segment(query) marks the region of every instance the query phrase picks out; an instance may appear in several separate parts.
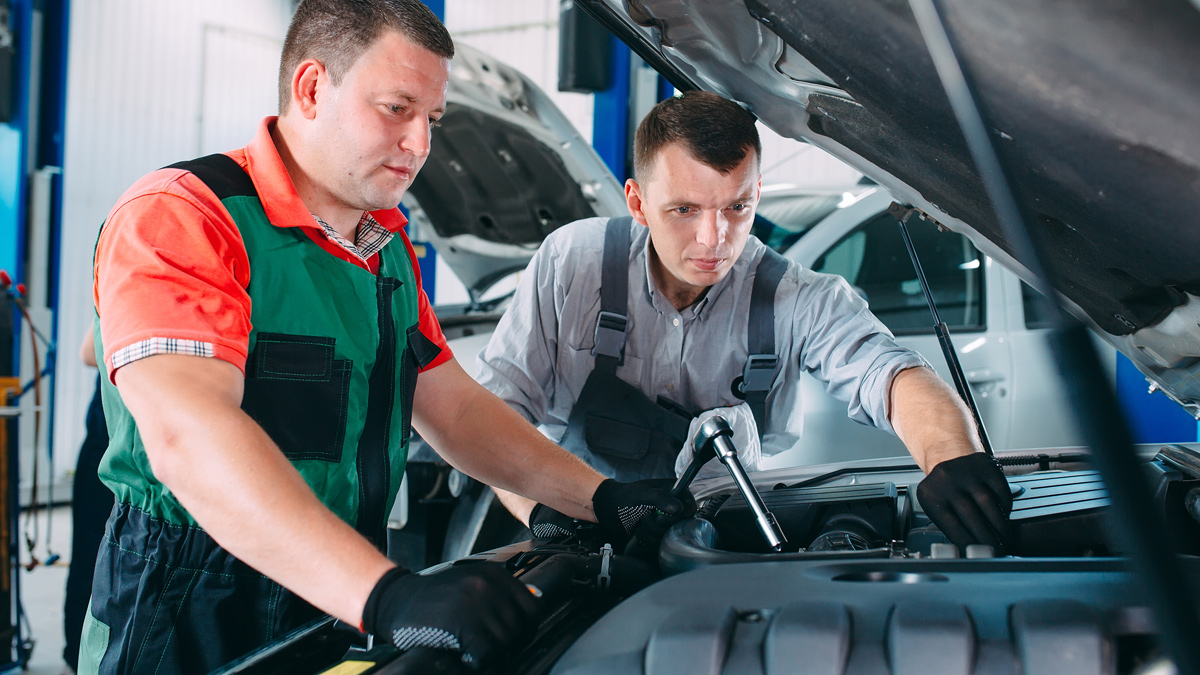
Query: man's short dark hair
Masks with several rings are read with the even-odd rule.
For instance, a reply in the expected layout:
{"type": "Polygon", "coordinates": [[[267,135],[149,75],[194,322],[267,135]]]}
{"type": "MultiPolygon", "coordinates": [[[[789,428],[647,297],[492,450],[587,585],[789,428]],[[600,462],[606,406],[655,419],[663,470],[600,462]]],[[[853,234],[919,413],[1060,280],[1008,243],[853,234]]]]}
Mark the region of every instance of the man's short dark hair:
{"type": "Polygon", "coordinates": [[[641,182],[649,178],[656,155],[669,144],[680,143],[697,160],[723,174],[727,174],[743,161],[751,149],[756,153],[756,164],[761,161],[761,144],[753,115],[734,102],[711,92],[693,90],[658,103],[646,116],[637,128],[634,146],[634,166],[636,178],[641,182]]]}
{"type": "Polygon", "coordinates": [[[330,81],[335,86],[339,85],[346,73],[368,47],[386,30],[396,31],[408,40],[442,58],[451,59],[454,54],[454,45],[449,33],[437,16],[420,0],[303,0],[296,10],[288,30],[281,57],[279,76],[279,111],[282,115],[290,105],[292,75],[299,64],[308,59],[315,59],[324,65],[330,81]]]}

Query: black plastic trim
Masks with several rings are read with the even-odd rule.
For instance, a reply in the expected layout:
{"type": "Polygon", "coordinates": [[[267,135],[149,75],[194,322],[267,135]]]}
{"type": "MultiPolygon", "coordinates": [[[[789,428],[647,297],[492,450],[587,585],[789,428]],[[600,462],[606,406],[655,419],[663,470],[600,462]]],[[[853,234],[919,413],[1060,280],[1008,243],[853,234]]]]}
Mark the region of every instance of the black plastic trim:
{"type": "Polygon", "coordinates": [[[258,193],[250,177],[235,160],[226,155],[218,153],[191,160],[176,163],[164,168],[184,170],[192,173],[211,189],[220,200],[237,196],[246,196],[257,197],[258,193]]]}
{"type": "Polygon", "coordinates": [[[385,519],[388,487],[390,483],[389,441],[395,390],[396,331],[393,320],[392,295],[401,284],[399,280],[389,277],[378,277],[377,283],[378,317],[380,338],[377,355],[369,380],[369,397],[365,425],[359,441],[357,457],[357,470],[359,482],[359,504],[356,530],[379,548],[386,546],[385,519]]]}

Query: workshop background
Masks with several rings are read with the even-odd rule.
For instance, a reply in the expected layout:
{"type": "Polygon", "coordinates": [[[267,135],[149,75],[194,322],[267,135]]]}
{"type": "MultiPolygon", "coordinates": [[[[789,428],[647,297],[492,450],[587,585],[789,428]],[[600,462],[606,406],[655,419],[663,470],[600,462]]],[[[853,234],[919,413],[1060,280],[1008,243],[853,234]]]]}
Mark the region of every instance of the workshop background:
{"type": "MultiPolygon", "coordinates": [[[[79,340],[92,321],[91,258],[99,226],[120,194],[142,174],[177,161],[239,147],[248,142],[262,117],[275,113],[278,56],[295,0],[0,0],[0,113],[8,112],[0,126],[0,267],[26,285],[30,319],[46,339],[31,338],[23,318],[14,311],[12,331],[14,363],[0,365],[0,376],[10,374],[31,391],[18,399],[17,436],[0,437],[19,452],[19,475],[0,490],[30,503],[36,465],[39,500],[68,501],[71,476],[84,431],[83,418],[93,392],[95,372],[77,359],[79,340]],[[39,406],[33,391],[36,371],[42,371],[39,406]]],[[[621,179],[634,126],[648,108],[672,90],[613,37],[613,72],[608,90],[587,94],[558,91],[560,20],[565,5],[557,0],[429,0],[457,41],[488,52],[526,74],[548,94],[621,179]]],[[[779,137],[763,127],[763,185],[784,183],[818,188],[852,185],[861,175],[814,147],[779,137]]],[[[1118,370],[1123,401],[1151,420],[1166,397],[1148,398],[1142,377],[1118,370]]],[[[467,294],[440,260],[431,276],[434,304],[462,302],[467,294]]],[[[54,631],[52,591],[23,608],[41,630],[54,631]]],[[[1173,418],[1175,438],[1138,440],[1195,440],[1195,422],[1173,418]]],[[[35,658],[47,664],[57,661],[54,638],[44,636],[35,658]]]]}
{"type": "MultiPolygon", "coordinates": [[[[90,401],[94,373],[73,358],[79,338],[92,320],[91,257],[99,226],[123,190],[145,173],[180,160],[240,147],[250,140],[261,118],[276,111],[278,58],[294,2],[290,0],[90,0],[71,3],[66,92],[66,125],[62,201],[60,270],[61,288],[57,316],[63,358],[58,362],[53,431],[56,475],[61,482],[72,467],[83,433],[83,416],[90,401]]],[[[640,96],[638,91],[615,91],[592,95],[557,91],[559,1],[555,0],[449,0],[439,6],[455,41],[486,51],[526,74],[553,99],[586,139],[611,138],[617,125],[610,117],[593,115],[597,100],[612,109],[640,96]]],[[[765,183],[841,186],[854,183],[860,174],[818,149],[775,135],[763,126],[765,183]]],[[[658,76],[622,47],[633,87],[644,91],[630,117],[638,120],[657,100],[658,76]]],[[[443,263],[437,269],[434,304],[465,302],[466,292],[443,263]]]]}

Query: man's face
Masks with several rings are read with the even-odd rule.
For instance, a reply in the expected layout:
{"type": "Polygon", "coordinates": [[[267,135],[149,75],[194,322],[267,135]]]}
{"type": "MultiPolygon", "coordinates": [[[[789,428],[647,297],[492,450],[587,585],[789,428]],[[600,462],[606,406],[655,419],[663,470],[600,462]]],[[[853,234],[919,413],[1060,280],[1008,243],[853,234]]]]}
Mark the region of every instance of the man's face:
{"type": "Polygon", "coordinates": [[[337,207],[359,210],[382,210],[397,206],[430,152],[431,128],[444,113],[450,62],[409,41],[397,32],[385,31],[357,60],[336,87],[325,80],[324,87],[318,89],[315,122],[309,141],[315,160],[308,169],[337,207]]]}
{"type": "Polygon", "coordinates": [[[654,159],[649,179],[642,185],[631,179],[626,183],[626,195],[631,215],[649,229],[658,264],[651,266],[662,291],[669,296],[697,293],[725,278],[747,242],[760,192],[760,179],[756,154],[752,149],[737,167],[725,175],[697,160],[680,144],[670,144],[662,149],[654,159]]]}

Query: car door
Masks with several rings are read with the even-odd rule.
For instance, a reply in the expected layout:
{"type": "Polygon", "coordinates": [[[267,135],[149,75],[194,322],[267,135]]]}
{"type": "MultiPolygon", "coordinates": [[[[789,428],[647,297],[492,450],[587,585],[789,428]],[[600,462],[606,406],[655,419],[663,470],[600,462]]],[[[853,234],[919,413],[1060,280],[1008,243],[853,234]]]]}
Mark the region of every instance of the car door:
{"type": "MultiPolygon", "coordinates": [[[[1006,333],[1006,287],[991,280],[1000,269],[960,234],[940,231],[930,222],[913,220],[909,229],[943,321],[948,326],[994,447],[1006,447],[1011,430],[1011,385],[1012,357],[1006,333]]],[[[947,382],[953,381],[933,328],[933,319],[895,220],[885,211],[892,198],[880,189],[826,218],[788,252],[788,256],[815,270],[842,275],[866,299],[873,312],[891,330],[901,344],[923,355],[947,382]]],[[[904,445],[893,436],[848,420],[845,404],[827,395],[816,378],[804,376],[799,414],[804,416],[804,434],[798,446],[766,461],[767,467],[906,455],[904,445]]]]}
{"type": "MultiPolygon", "coordinates": [[[[1048,339],[1052,317],[1048,300],[1010,271],[999,268],[1003,275],[1001,279],[1011,297],[1017,297],[1021,301],[1008,303],[1009,324],[1011,328],[1010,342],[1016,366],[1013,371],[1012,390],[1021,394],[1012,398],[1013,418],[1021,423],[1013,425],[1008,447],[1026,449],[1086,446],[1086,441],[1076,426],[1071,406],[1074,402],[1060,377],[1048,339]]],[[[1118,354],[1113,346],[1101,338],[1093,331],[1089,331],[1108,382],[1115,385],[1118,354]]]]}

